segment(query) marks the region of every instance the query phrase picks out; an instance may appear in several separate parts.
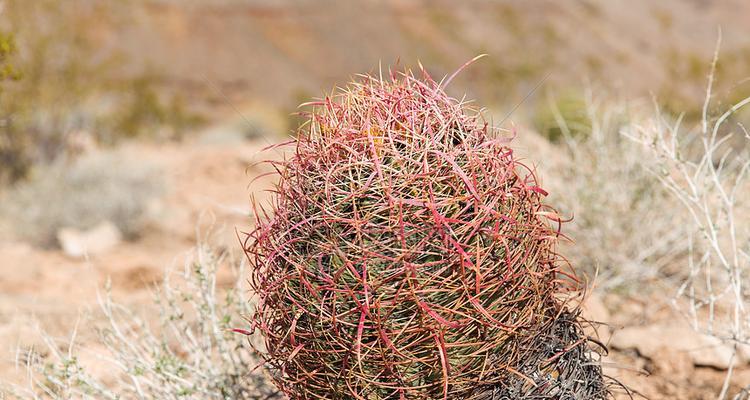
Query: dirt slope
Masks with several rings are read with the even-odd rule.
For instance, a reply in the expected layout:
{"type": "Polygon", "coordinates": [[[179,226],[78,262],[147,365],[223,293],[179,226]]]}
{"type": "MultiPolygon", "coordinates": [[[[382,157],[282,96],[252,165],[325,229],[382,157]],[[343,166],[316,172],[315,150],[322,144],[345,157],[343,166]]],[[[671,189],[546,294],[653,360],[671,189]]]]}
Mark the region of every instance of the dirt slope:
{"type": "Polygon", "coordinates": [[[627,1],[588,0],[563,3],[551,0],[529,2],[470,0],[459,3],[447,0],[365,1],[232,1],[142,1],[126,25],[98,27],[101,48],[119,48],[131,55],[130,71],[151,67],[176,86],[216,95],[209,81],[234,98],[253,96],[286,106],[306,94],[317,94],[357,72],[372,71],[378,64],[389,65],[397,60],[414,67],[419,60],[438,76],[451,71],[477,54],[486,53],[490,56],[460,77],[460,84],[484,101],[512,102],[547,74],[551,74],[548,86],[569,87],[588,81],[632,95],[656,94],[698,95],[704,80],[703,67],[709,63],[720,26],[723,31],[724,55],[745,68],[750,62],[750,31],[746,23],[750,18],[750,3],[739,0],[715,2],[697,0],[627,1]]]}

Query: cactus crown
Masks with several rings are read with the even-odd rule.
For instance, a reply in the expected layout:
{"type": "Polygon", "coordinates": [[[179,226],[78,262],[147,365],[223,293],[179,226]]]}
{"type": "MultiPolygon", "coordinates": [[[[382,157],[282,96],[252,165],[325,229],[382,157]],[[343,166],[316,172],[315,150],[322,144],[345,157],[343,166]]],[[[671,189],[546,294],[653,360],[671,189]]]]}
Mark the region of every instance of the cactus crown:
{"type": "Polygon", "coordinates": [[[294,143],[295,149],[286,159],[273,163],[279,176],[270,210],[258,211],[257,225],[243,245],[254,267],[250,282],[259,299],[251,321],[266,340],[262,352],[276,384],[293,399],[336,398],[378,399],[391,398],[494,399],[554,396],[577,385],[579,398],[602,398],[606,390],[598,366],[584,367],[590,356],[574,312],[565,307],[566,294],[577,287],[564,259],[555,252],[561,220],[542,200],[546,195],[532,170],[517,160],[508,144],[470,103],[449,97],[441,85],[423,71],[419,77],[409,71],[391,74],[388,79],[365,76],[318,102],[307,104],[313,108],[294,143]],[[579,384],[567,379],[589,380],[579,384]]]}

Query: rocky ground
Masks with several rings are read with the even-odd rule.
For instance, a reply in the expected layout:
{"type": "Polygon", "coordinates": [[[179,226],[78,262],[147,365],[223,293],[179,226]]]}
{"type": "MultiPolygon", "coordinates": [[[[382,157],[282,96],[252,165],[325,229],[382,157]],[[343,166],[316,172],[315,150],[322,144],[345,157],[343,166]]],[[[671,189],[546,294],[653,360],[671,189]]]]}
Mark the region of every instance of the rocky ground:
{"type": "MultiPolygon", "coordinates": [[[[260,152],[267,143],[257,140],[246,141],[218,128],[183,143],[154,145],[135,144],[138,156],[157,163],[166,175],[166,194],[161,200],[159,216],[136,241],[118,240],[117,234],[103,241],[101,232],[86,243],[85,233],[73,233],[74,240],[84,241],[86,256],[60,249],[40,249],[18,241],[4,240],[0,246],[0,336],[1,377],[21,380],[24,372],[15,368],[12,364],[18,348],[41,347],[39,329],[60,337],[68,336],[81,315],[96,313],[96,297],[106,282],[110,279],[115,298],[136,308],[150,301],[150,288],[161,279],[166,267],[178,265],[200,237],[211,236],[211,242],[238,254],[240,249],[235,229],[242,230],[251,226],[249,194],[263,195],[261,189],[269,186],[269,179],[262,179],[247,187],[252,178],[264,171],[262,166],[249,167],[256,159],[279,156],[260,152]]],[[[585,315],[592,320],[601,322],[598,339],[609,346],[610,352],[605,361],[607,373],[630,387],[639,396],[651,399],[712,399],[720,391],[727,368],[734,362],[733,390],[750,381],[750,351],[744,349],[732,361],[730,350],[713,339],[696,333],[673,310],[665,297],[636,298],[593,290],[585,304],[585,315]]],[[[536,138],[529,133],[519,138],[519,147],[532,146],[536,138]]],[[[79,344],[85,347],[92,334],[79,326],[79,344]]]]}

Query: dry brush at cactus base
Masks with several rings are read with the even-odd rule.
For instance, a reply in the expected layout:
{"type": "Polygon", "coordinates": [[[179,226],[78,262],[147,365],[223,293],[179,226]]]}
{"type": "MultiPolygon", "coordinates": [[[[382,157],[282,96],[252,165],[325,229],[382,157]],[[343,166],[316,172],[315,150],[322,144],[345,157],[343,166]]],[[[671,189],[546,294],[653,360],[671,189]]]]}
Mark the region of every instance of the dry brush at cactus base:
{"type": "Polygon", "coordinates": [[[364,76],[320,101],[309,104],[308,123],[300,128],[291,153],[284,160],[272,162],[279,179],[270,206],[256,210],[256,228],[245,236],[244,247],[254,269],[249,280],[258,300],[250,330],[260,332],[264,344],[258,349],[275,384],[292,399],[609,399],[614,383],[602,374],[597,347],[583,333],[577,307],[570,301],[578,292],[579,283],[565,259],[555,251],[562,229],[558,214],[542,202],[547,193],[540,186],[533,170],[517,160],[501,133],[485,121],[479,109],[448,96],[443,90],[447,82],[435,82],[426,71],[392,73],[387,79],[364,76]]]}

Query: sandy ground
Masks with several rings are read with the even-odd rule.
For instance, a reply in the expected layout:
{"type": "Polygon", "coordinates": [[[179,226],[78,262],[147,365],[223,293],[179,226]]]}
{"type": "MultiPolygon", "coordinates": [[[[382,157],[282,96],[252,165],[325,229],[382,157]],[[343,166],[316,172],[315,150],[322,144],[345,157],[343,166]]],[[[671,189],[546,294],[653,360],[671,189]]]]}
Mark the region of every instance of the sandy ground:
{"type": "MultiPolygon", "coordinates": [[[[193,140],[182,144],[133,145],[140,158],[155,162],[162,167],[167,179],[167,193],[163,200],[160,218],[136,241],[123,242],[105,253],[85,259],[70,258],[58,250],[41,250],[21,242],[3,241],[0,246],[0,377],[12,380],[22,379],[22,372],[15,369],[12,363],[16,349],[40,345],[38,329],[63,337],[71,331],[82,314],[96,309],[96,297],[107,280],[111,279],[114,297],[137,308],[150,301],[150,286],[161,279],[165,267],[181,263],[200,235],[212,234],[212,243],[238,253],[241,249],[234,229],[246,229],[251,225],[249,196],[252,191],[261,196],[260,188],[268,188],[270,181],[262,179],[248,188],[252,176],[262,173],[264,167],[248,167],[254,161],[274,154],[257,156],[266,143],[241,141],[209,141],[193,140]]],[[[617,335],[630,334],[621,349],[613,349],[605,360],[608,373],[649,399],[712,399],[720,390],[725,372],[721,366],[699,365],[688,352],[670,347],[672,330],[663,334],[633,331],[627,328],[677,325],[681,323],[663,298],[626,298],[610,293],[594,293],[588,303],[586,316],[607,324],[600,329],[600,339],[606,343],[617,343],[617,335]],[[645,349],[627,345],[634,333],[636,342],[650,343],[645,349]]],[[[733,387],[750,382],[750,369],[742,362],[736,369],[733,387]]],[[[544,144],[533,136],[519,138],[518,148],[537,148],[544,144]]],[[[84,343],[91,338],[84,327],[79,327],[79,341],[84,343]]]]}
{"type": "MultiPolygon", "coordinates": [[[[159,216],[137,240],[122,242],[104,253],[83,258],[70,258],[60,250],[35,248],[28,244],[10,240],[0,242],[0,335],[0,377],[5,378],[15,373],[12,363],[17,348],[40,347],[39,328],[52,335],[63,337],[70,333],[79,316],[97,310],[97,294],[101,293],[107,281],[111,280],[114,299],[135,306],[151,302],[153,285],[161,280],[168,267],[180,267],[199,239],[205,238],[214,245],[239,253],[241,249],[235,228],[242,231],[250,226],[249,173],[256,173],[257,169],[248,168],[264,143],[232,143],[228,144],[168,144],[151,146],[135,145],[129,150],[140,158],[133,162],[152,161],[166,174],[166,196],[161,200],[159,216]]],[[[86,332],[85,327],[79,327],[80,332],[86,332]]]]}

